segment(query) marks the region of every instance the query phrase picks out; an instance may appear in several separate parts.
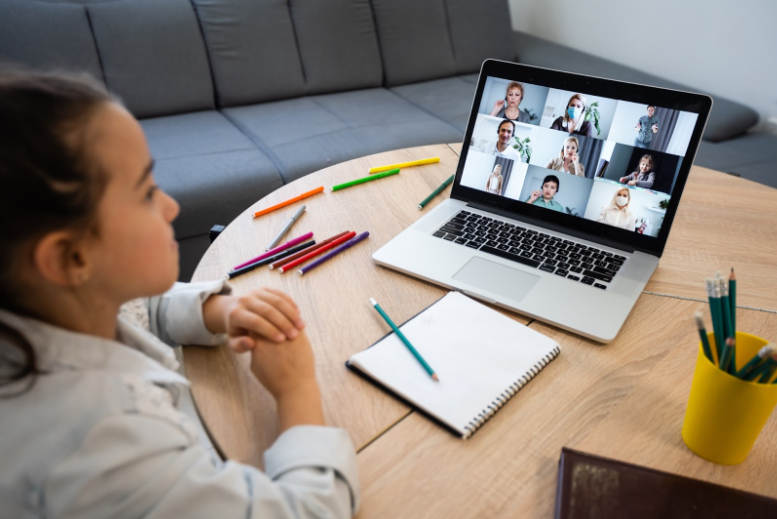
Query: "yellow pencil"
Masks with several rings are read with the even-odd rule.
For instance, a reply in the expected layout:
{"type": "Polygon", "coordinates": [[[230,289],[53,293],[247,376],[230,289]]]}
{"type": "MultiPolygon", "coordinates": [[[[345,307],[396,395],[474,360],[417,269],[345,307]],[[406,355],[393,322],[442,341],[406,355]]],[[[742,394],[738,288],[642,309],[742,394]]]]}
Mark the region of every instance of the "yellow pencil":
{"type": "Polygon", "coordinates": [[[404,168],[421,165],[436,163],[440,161],[439,157],[430,158],[424,159],[386,166],[370,168],[368,173],[371,174],[378,173],[394,169],[400,168],[404,168]]]}

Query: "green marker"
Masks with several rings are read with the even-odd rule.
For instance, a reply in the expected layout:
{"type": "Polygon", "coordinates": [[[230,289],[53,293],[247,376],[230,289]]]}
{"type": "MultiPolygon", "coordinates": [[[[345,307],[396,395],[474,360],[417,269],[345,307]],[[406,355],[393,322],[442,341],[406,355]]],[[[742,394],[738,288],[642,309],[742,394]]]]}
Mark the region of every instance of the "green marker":
{"type": "Polygon", "coordinates": [[[454,179],[456,175],[452,175],[446,180],[418,205],[418,209],[422,210],[424,206],[428,204],[431,200],[442,192],[454,179]]]}
{"type": "Polygon", "coordinates": [[[394,175],[399,173],[401,169],[395,169],[389,171],[377,174],[372,175],[351,181],[336,185],[332,187],[332,191],[335,191],[347,188],[356,185],[394,175]]]}

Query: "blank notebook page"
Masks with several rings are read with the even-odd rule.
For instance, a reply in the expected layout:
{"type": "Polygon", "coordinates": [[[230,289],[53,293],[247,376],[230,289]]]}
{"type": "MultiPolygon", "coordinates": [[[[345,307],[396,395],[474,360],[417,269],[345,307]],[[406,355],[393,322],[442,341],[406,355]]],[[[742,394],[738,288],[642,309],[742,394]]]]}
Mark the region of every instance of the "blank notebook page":
{"type": "Polygon", "coordinates": [[[559,346],[555,341],[457,292],[450,292],[436,303],[400,327],[402,331],[441,379],[436,383],[393,332],[371,347],[352,356],[348,363],[444,423],[466,438],[559,353],[559,346]]]}

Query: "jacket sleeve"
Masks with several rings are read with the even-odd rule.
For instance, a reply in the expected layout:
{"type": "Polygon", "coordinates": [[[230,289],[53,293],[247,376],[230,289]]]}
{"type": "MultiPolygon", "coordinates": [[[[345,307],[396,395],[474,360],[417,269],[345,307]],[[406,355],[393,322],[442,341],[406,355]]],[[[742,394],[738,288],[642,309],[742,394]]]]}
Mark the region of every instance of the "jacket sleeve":
{"type": "Polygon", "coordinates": [[[190,345],[215,345],[222,344],[226,339],[225,334],[214,334],[207,329],[204,322],[202,311],[202,305],[210,295],[227,295],[231,293],[231,286],[224,280],[193,283],[177,283],[168,291],[160,296],[151,297],[145,301],[149,311],[149,322],[151,332],[167,344],[174,346],[183,344],[190,345]]]}
{"type": "Polygon", "coordinates": [[[181,428],[162,418],[134,413],[110,415],[89,431],[80,447],[52,469],[45,488],[46,517],[67,518],[144,517],[150,519],[177,517],[234,519],[273,518],[350,518],[358,509],[359,491],[355,452],[346,430],[316,426],[297,426],[283,433],[265,454],[266,474],[253,467],[234,462],[221,463],[181,428]]]}
{"type": "Polygon", "coordinates": [[[655,172],[651,171],[648,175],[648,178],[645,180],[638,180],[636,184],[637,186],[650,189],[653,186],[655,177],[655,172]]]}

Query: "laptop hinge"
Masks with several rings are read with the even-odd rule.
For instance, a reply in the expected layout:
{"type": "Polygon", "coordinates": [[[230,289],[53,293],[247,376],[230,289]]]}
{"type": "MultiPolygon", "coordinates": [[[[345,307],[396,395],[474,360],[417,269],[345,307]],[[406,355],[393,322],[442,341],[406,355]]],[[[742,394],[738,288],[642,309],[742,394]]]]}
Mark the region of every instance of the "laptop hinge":
{"type": "Polygon", "coordinates": [[[471,201],[467,201],[468,206],[487,212],[493,213],[501,216],[533,225],[578,238],[587,240],[605,246],[621,250],[627,253],[631,253],[638,251],[658,257],[656,253],[651,251],[620,243],[587,233],[559,225],[550,223],[546,221],[532,218],[523,215],[519,215],[490,206],[476,203],[471,201]]]}

